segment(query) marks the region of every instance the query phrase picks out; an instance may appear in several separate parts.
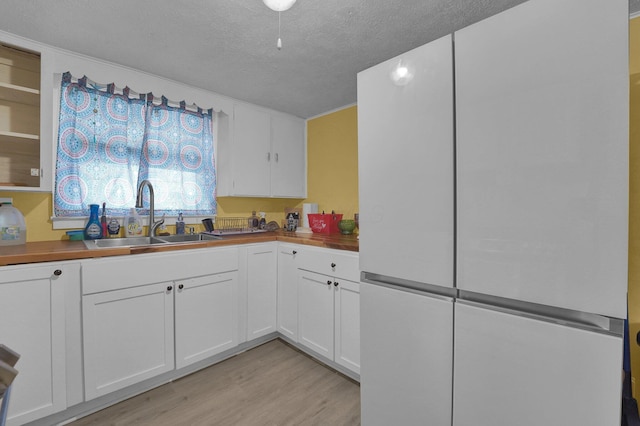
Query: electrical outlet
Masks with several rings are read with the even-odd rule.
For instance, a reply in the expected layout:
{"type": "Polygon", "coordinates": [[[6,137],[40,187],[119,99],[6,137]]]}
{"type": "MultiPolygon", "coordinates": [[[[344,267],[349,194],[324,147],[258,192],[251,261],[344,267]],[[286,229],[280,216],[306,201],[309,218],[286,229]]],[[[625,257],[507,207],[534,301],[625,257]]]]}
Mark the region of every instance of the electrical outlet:
{"type": "Polygon", "coordinates": [[[36,177],[40,175],[40,170],[37,168],[31,168],[30,170],[30,174],[32,177],[36,177]]]}

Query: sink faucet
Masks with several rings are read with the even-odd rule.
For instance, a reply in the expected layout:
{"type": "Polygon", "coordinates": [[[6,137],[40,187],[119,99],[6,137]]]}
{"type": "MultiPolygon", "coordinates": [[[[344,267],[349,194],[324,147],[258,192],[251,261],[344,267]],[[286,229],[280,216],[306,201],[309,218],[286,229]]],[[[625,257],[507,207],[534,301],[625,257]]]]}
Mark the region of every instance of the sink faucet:
{"type": "Polygon", "coordinates": [[[164,223],[164,218],[158,221],[154,221],[154,192],[153,187],[149,180],[141,180],[137,190],[137,195],[135,207],[138,208],[143,208],[143,189],[146,184],[149,190],[149,218],[148,237],[154,237],[156,232],[157,227],[164,223]]]}

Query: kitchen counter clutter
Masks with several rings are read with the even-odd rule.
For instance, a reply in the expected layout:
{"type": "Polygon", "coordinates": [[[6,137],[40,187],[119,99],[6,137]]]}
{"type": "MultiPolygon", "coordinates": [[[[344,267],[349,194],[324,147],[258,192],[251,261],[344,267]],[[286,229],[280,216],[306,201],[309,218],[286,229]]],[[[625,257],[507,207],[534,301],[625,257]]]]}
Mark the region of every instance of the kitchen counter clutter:
{"type": "Polygon", "coordinates": [[[222,240],[193,242],[188,244],[169,244],[158,246],[115,247],[96,250],[88,250],[82,241],[59,241],[31,242],[24,245],[4,247],[0,247],[0,266],[55,261],[74,260],[101,257],[158,252],[233,245],[277,241],[357,252],[359,248],[359,242],[356,235],[328,234],[299,234],[281,231],[277,231],[258,234],[225,236],[222,240]]]}

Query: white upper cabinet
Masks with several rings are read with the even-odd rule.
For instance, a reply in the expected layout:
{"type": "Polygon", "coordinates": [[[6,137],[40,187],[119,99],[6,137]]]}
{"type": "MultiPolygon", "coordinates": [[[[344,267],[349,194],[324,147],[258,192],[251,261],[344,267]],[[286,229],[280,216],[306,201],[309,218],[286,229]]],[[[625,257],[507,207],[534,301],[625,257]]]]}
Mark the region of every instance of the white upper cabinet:
{"type": "Polygon", "coordinates": [[[358,74],[358,127],[360,222],[360,270],[418,282],[453,287],[454,170],[454,126],[452,37],[447,36],[373,67],[358,74]],[[409,78],[393,79],[393,73],[403,73],[398,67],[405,67],[409,78]]]}
{"type": "Polygon", "coordinates": [[[302,198],[306,197],[306,160],[305,137],[305,121],[296,118],[274,113],[271,117],[271,195],[275,197],[293,197],[302,198]]]}
{"type": "MultiPolygon", "coordinates": [[[[552,0],[532,0],[455,33],[458,239],[457,250],[457,282],[460,289],[625,318],[625,297],[627,281],[628,147],[628,1],[570,0],[559,2],[552,0]]],[[[362,215],[364,233],[371,226],[362,215]]],[[[404,204],[383,200],[395,208],[404,204]]],[[[420,213],[412,208],[407,213],[420,213]]]]}
{"type": "MultiPolygon", "coordinates": [[[[220,161],[232,161],[230,181],[231,185],[229,195],[246,195],[254,196],[270,194],[270,158],[271,154],[270,141],[270,116],[265,110],[254,109],[244,105],[234,105],[233,128],[233,147],[230,153],[233,157],[229,159],[220,158],[220,161]]],[[[220,176],[221,181],[228,176],[220,176]]]]}
{"type": "Polygon", "coordinates": [[[48,115],[51,110],[51,96],[48,92],[41,97],[41,80],[44,81],[41,70],[46,71],[45,63],[49,57],[38,50],[38,46],[20,39],[15,40],[9,36],[3,36],[0,40],[0,190],[48,191],[51,186],[51,155],[52,145],[48,115]]]}
{"type": "Polygon", "coordinates": [[[261,109],[245,104],[235,104],[230,123],[230,131],[228,140],[222,140],[218,161],[219,167],[219,179],[218,196],[242,196],[296,198],[304,198],[306,194],[306,153],[304,129],[304,120],[298,118],[261,109]]]}

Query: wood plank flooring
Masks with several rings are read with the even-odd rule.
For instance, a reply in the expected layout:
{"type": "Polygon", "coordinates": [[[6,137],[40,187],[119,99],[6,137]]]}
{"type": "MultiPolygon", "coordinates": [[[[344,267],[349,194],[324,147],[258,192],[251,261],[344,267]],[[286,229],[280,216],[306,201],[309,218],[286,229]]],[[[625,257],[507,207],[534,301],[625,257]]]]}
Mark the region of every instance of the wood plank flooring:
{"type": "Polygon", "coordinates": [[[232,358],[83,418],[69,424],[74,426],[95,425],[187,425],[191,426],[230,425],[238,426],[275,425],[360,425],[360,387],[356,382],[326,367],[280,340],[274,340],[232,358]]]}

